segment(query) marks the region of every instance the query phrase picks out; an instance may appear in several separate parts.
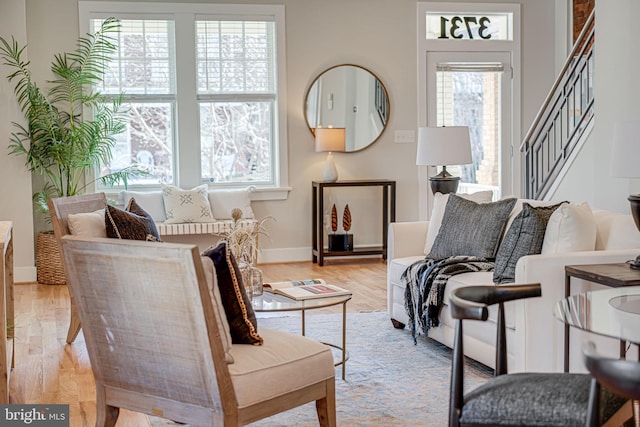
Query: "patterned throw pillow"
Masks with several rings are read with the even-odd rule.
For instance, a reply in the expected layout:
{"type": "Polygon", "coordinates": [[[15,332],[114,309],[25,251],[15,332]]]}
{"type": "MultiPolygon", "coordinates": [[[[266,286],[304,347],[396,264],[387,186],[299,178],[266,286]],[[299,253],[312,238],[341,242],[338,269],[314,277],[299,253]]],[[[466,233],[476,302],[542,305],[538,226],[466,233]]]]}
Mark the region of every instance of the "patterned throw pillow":
{"type": "Polygon", "coordinates": [[[514,197],[491,203],[476,203],[450,193],[442,223],[431,250],[427,256],[428,258],[441,259],[453,256],[474,256],[486,258],[494,258],[508,217],[516,201],[514,197]]]}
{"type": "Polygon", "coordinates": [[[549,219],[556,209],[562,205],[562,203],[550,206],[544,206],[534,207],[525,202],[522,207],[522,211],[516,216],[505,235],[501,243],[496,256],[493,280],[496,284],[511,283],[515,282],[515,272],[516,264],[519,258],[526,255],[539,254],[541,251],[546,230],[549,219]]]}
{"type": "Polygon", "coordinates": [[[233,344],[247,344],[262,345],[263,339],[258,335],[257,326],[257,320],[250,300],[245,290],[240,272],[232,252],[227,249],[226,243],[222,242],[214,248],[207,251],[202,255],[212,258],[214,264],[221,298],[229,325],[232,340],[233,344]]]}
{"type": "Polygon", "coordinates": [[[213,222],[214,219],[208,197],[207,190],[207,185],[203,184],[190,190],[184,190],[174,186],[168,185],[163,185],[162,189],[166,218],[165,223],[200,223],[213,222]]]}
{"type": "Polygon", "coordinates": [[[128,205],[124,211],[113,206],[107,205],[105,211],[105,225],[107,237],[111,238],[152,241],[162,241],[152,217],[137,204],[134,198],[131,198],[128,205]]]}

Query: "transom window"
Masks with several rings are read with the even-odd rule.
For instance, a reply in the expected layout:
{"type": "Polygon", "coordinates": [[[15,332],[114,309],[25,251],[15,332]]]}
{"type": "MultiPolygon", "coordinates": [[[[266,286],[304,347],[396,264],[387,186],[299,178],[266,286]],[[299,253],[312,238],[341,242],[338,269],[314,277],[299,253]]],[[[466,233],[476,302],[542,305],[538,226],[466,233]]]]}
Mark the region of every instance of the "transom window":
{"type": "Polygon", "coordinates": [[[286,171],[279,168],[286,152],[286,119],[283,88],[278,84],[284,81],[283,51],[284,19],[283,6],[97,2],[80,2],[80,20],[88,23],[87,31],[94,31],[106,17],[114,16],[120,20],[121,28],[116,37],[117,53],[109,59],[108,71],[100,91],[113,98],[123,92],[128,123],[126,132],[118,136],[112,160],[104,169],[114,171],[136,163],[146,166],[152,175],[135,178],[130,184],[135,187],[153,187],[166,182],[188,187],[205,182],[215,186],[237,186],[276,187],[286,185],[286,171]]]}

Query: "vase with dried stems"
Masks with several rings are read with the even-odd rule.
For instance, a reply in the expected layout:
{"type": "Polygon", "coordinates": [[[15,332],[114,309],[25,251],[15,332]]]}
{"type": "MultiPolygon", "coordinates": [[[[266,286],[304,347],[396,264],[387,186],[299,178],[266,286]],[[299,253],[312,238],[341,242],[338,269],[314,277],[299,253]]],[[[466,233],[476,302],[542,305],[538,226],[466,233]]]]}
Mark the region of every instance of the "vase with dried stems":
{"type": "Polygon", "coordinates": [[[259,249],[259,236],[270,238],[264,226],[265,221],[273,218],[269,216],[261,219],[255,222],[251,221],[242,221],[243,213],[241,209],[236,208],[232,210],[233,223],[229,231],[219,234],[226,243],[229,249],[234,256],[240,269],[245,287],[249,296],[258,295],[262,295],[263,276],[262,271],[255,266],[259,249]]]}

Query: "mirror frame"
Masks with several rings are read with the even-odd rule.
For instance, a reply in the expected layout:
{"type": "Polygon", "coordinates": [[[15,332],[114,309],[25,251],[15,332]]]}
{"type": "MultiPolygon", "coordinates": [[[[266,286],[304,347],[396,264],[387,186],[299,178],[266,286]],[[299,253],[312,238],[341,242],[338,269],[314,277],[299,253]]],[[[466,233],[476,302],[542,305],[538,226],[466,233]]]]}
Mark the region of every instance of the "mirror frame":
{"type": "Polygon", "coordinates": [[[362,66],[348,63],[333,65],[318,74],[308,87],[305,94],[303,108],[304,118],[307,126],[312,135],[315,137],[315,128],[310,126],[307,110],[307,106],[310,94],[312,89],[322,76],[335,69],[342,67],[354,67],[362,70],[374,77],[379,86],[381,93],[384,97],[383,115],[384,113],[386,118],[383,128],[377,136],[361,148],[360,148],[344,152],[349,153],[354,153],[365,149],[377,141],[384,133],[388,126],[391,111],[388,91],[384,84],[378,76],[370,70],[362,66]]]}

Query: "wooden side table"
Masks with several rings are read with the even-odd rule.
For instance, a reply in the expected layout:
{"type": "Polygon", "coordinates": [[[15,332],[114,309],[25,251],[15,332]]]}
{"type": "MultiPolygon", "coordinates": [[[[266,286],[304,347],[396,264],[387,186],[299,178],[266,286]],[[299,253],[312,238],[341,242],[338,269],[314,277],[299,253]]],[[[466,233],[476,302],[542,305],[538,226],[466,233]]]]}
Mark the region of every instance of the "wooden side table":
{"type": "MultiPolygon", "coordinates": [[[[631,269],[626,263],[610,263],[608,264],[568,265],[565,268],[565,299],[571,295],[571,277],[573,277],[610,287],[636,286],[640,285],[640,270],[631,269]]],[[[569,372],[569,343],[570,325],[565,322],[564,329],[564,372],[569,372]]],[[[624,341],[620,341],[620,356],[624,357],[626,352],[624,341]]]]}
{"type": "Polygon", "coordinates": [[[369,255],[382,255],[383,260],[387,258],[387,238],[389,223],[395,221],[395,212],[396,182],[389,180],[355,180],[351,181],[323,182],[316,181],[312,182],[312,260],[320,266],[324,265],[324,258],[331,257],[337,257],[369,255]],[[324,192],[325,188],[344,187],[375,187],[380,186],[382,190],[382,242],[380,246],[363,248],[356,248],[352,251],[329,251],[324,248],[324,192]]]}
{"type": "Polygon", "coordinates": [[[6,221],[0,221],[0,253],[3,257],[0,261],[0,322],[3,322],[0,326],[0,404],[9,404],[9,385],[11,370],[14,362],[13,358],[14,310],[13,275],[13,233],[12,222],[6,221]]]}

